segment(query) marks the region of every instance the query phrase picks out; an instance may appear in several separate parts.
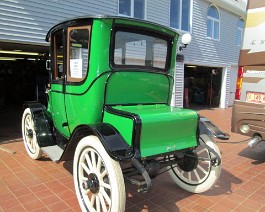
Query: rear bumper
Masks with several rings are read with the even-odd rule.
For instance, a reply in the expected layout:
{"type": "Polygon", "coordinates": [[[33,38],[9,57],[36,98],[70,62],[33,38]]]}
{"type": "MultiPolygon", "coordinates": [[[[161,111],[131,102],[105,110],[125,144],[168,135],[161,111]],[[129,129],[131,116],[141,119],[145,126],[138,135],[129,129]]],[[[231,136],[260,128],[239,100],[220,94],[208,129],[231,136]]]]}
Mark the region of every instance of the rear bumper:
{"type": "Polygon", "coordinates": [[[253,137],[257,135],[258,135],[263,139],[261,140],[265,140],[265,105],[261,104],[257,104],[244,102],[240,101],[235,101],[233,107],[232,112],[231,127],[231,131],[235,133],[240,134],[247,136],[253,137]],[[241,130],[243,125],[244,127],[245,125],[245,131],[241,130]]]}

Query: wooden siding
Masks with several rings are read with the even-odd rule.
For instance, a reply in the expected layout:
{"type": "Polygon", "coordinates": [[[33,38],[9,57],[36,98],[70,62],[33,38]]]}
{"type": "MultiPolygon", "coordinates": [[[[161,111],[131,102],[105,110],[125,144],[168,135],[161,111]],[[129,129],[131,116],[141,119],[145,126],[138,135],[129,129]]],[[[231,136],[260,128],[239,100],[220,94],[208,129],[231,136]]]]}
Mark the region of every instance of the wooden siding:
{"type": "Polygon", "coordinates": [[[50,27],[59,22],[68,18],[85,15],[106,14],[113,15],[117,15],[118,9],[118,0],[99,0],[95,1],[91,0],[84,0],[80,1],[72,0],[57,1],[53,0],[47,0],[43,1],[37,0],[0,0],[0,40],[25,42],[42,44],[45,43],[45,36],[50,27]]]}
{"type": "Polygon", "coordinates": [[[236,42],[237,24],[239,17],[221,8],[218,8],[220,13],[220,40],[214,40],[207,37],[207,13],[210,3],[204,0],[193,0],[193,17],[192,40],[188,48],[184,50],[185,59],[185,63],[198,64],[212,66],[221,66],[225,67],[228,64],[237,64],[238,60],[239,53],[240,47],[238,47],[236,42]]]}

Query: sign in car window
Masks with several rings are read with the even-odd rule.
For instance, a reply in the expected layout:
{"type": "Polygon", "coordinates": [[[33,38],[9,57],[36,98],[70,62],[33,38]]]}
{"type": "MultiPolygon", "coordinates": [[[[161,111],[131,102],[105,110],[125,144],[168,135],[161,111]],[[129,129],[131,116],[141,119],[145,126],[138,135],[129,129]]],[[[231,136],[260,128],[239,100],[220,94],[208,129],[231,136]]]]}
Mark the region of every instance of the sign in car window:
{"type": "Polygon", "coordinates": [[[71,77],[76,78],[82,78],[82,59],[71,59],[70,62],[70,73],[71,77]]]}

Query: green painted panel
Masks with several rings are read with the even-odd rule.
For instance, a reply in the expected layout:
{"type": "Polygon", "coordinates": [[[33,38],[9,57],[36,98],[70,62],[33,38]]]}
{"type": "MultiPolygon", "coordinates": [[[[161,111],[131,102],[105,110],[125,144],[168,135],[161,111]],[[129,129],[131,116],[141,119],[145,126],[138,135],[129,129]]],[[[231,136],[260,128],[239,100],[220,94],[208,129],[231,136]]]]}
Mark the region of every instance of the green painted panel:
{"type": "MultiPolygon", "coordinates": [[[[49,108],[52,108],[51,113],[54,124],[57,130],[62,133],[65,137],[70,137],[69,128],[66,126],[63,127],[63,123],[67,123],[66,113],[65,109],[64,100],[64,95],[63,93],[55,92],[50,92],[50,96],[49,104],[52,106],[49,108]]],[[[53,83],[51,86],[52,86],[53,89],[53,83]]]]}
{"type": "Polygon", "coordinates": [[[98,20],[94,20],[92,30],[91,40],[90,58],[89,65],[91,72],[89,73],[91,76],[88,81],[91,82],[91,79],[93,79],[100,74],[107,71],[110,71],[109,60],[109,53],[110,43],[112,28],[112,24],[113,20],[109,19],[100,19],[98,20]]]}
{"type": "Polygon", "coordinates": [[[70,94],[66,94],[65,96],[66,106],[67,115],[70,132],[74,132],[73,131],[78,125],[83,124],[89,124],[101,122],[104,99],[104,91],[105,91],[104,87],[106,79],[107,76],[103,76],[97,80],[90,88],[88,91],[81,95],[75,95],[73,92],[71,93],[71,89],[69,87],[70,94]]]}
{"type": "Polygon", "coordinates": [[[103,73],[110,70],[109,65],[109,54],[110,36],[112,24],[112,20],[98,19],[100,20],[95,19],[92,28],[89,64],[88,69],[88,75],[86,81],[82,84],[66,85],[66,93],[65,98],[67,115],[69,128],[71,133],[79,124],[91,124],[100,122],[102,119],[102,113],[104,101],[105,83],[108,75],[103,73]]]}
{"type": "Polygon", "coordinates": [[[103,121],[104,123],[108,123],[114,126],[119,132],[123,137],[128,144],[131,145],[132,145],[133,124],[133,122],[130,118],[126,118],[124,117],[111,114],[105,111],[104,113],[104,117],[103,121]]]}
{"type": "Polygon", "coordinates": [[[106,104],[130,104],[161,103],[167,103],[169,95],[168,96],[169,86],[170,88],[168,77],[162,74],[158,74],[143,72],[132,72],[117,72],[112,74],[108,81],[107,88],[106,100],[106,104]]]}
{"type": "Polygon", "coordinates": [[[159,154],[187,148],[197,146],[197,136],[196,138],[198,119],[198,115],[196,111],[185,109],[172,107],[165,105],[143,105],[141,106],[116,106],[115,109],[121,110],[137,114],[139,115],[142,121],[142,127],[140,143],[140,149],[142,157],[146,157],[159,154]]]}

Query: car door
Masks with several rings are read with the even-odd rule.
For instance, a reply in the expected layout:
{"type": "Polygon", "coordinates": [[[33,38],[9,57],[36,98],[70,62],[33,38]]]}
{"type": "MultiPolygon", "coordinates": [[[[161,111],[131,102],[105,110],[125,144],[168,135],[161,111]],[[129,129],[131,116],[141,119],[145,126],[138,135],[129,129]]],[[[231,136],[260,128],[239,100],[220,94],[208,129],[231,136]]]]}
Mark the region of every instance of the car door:
{"type": "Polygon", "coordinates": [[[93,107],[90,102],[88,91],[89,84],[85,82],[88,75],[88,67],[90,32],[91,26],[87,23],[86,25],[68,26],[67,31],[67,62],[66,67],[65,90],[65,109],[67,114],[68,124],[69,129],[71,134],[77,126],[83,124],[89,124],[94,113],[91,112],[91,107],[93,107]]]}
{"type": "Polygon", "coordinates": [[[64,27],[51,33],[51,75],[50,86],[49,103],[51,108],[51,112],[55,127],[62,135],[66,137],[70,137],[67,117],[65,107],[65,80],[66,58],[66,51],[65,32],[64,27]]]}

